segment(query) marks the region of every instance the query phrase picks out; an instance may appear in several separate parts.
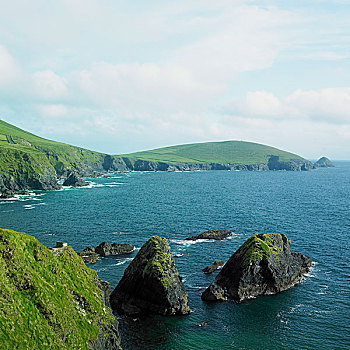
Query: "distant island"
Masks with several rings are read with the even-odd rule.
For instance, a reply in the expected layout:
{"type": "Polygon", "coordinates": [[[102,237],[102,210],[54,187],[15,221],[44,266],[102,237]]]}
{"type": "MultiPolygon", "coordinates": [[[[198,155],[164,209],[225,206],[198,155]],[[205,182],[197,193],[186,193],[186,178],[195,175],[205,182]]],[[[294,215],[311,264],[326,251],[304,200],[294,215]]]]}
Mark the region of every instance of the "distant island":
{"type": "Polygon", "coordinates": [[[118,155],[111,155],[97,152],[74,146],[45,139],[23,130],[15,126],[0,120],[0,196],[4,197],[30,190],[49,190],[59,188],[58,182],[59,178],[65,180],[69,177],[75,179],[72,184],[85,185],[78,177],[96,177],[107,172],[148,171],[183,171],[206,170],[240,170],[257,171],[274,170],[305,171],[320,167],[334,166],[327,158],[323,157],[315,164],[295,154],[280,150],[276,148],[256,143],[240,141],[229,141],[188,144],[161,148],[148,151],[118,155]]]}

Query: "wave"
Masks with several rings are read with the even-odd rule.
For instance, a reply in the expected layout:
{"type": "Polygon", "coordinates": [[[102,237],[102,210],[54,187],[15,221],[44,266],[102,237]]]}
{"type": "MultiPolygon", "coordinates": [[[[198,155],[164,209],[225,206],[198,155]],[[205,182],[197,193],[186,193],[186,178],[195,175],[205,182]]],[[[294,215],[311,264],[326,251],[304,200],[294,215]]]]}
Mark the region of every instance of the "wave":
{"type": "Polygon", "coordinates": [[[134,259],[132,258],[125,258],[125,259],[114,264],[114,266],[117,266],[122,265],[129,261],[131,261],[134,259]]]}
{"type": "MultiPolygon", "coordinates": [[[[195,244],[204,243],[212,243],[219,242],[221,241],[210,239],[204,239],[192,240],[188,240],[170,239],[170,243],[171,242],[175,244],[180,245],[187,247],[195,244]]],[[[232,235],[230,238],[227,239],[231,239],[232,235]]]]}

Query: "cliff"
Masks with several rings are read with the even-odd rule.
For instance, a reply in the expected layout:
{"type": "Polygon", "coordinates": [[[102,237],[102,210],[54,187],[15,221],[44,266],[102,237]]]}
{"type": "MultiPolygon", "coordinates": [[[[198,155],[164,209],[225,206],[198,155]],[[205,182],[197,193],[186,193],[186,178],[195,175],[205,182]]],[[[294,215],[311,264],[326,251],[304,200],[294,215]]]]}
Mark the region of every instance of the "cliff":
{"type": "Polygon", "coordinates": [[[303,171],[314,169],[313,163],[295,154],[283,151],[276,148],[256,143],[239,141],[211,142],[174,146],[148,151],[122,155],[109,155],[45,139],[32,134],[0,120],[0,196],[9,196],[15,193],[28,190],[46,190],[58,188],[58,178],[65,180],[72,172],[81,177],[94,177],[108,171],[114,172],[137,171],[183,171],[206,170],[240,170],[253,171],[276,170],[303,171]]]}
{"type": "Polygon", "coordinates": [[[284,234],[275,233],[267,234],[260,233],[252,236],[233,254],[217,276],[215,282],[206,289],[202,295],[202,299],[208,301],[226,300],[227,295],[236,301],[240,301],[261,295],[269,295],[281,292],[289,288],[300,281],[303,275],[308,272],[311,266],[311,259],[303,254],[294,252],[289,250],[290,242],[284,234]]]}
{"type": "Polygon", "coordinates": [[[122,278],[113,292],[110,299],[112,308],[119,313],[131,315],[140,314],[181,315],[187,314],[191,311],[188,306],[188,295],[176,268],[175,264],[168,241],[164,238],[153,236],[142,247],[136,256],[125,271],[122,278]]]}
{"type": "Polygon", "coordinates": [[[120,339],[116,321],[108,305],[110,287],[107,282],[100,281],[95,271],[87,268],[80,257],[68,246],[50,250],[38,242],[34,237],[9,230],[0,229],[0,331],[1,347],[5,349],[93,349],[99,350],[120,349],[120,339]]]}

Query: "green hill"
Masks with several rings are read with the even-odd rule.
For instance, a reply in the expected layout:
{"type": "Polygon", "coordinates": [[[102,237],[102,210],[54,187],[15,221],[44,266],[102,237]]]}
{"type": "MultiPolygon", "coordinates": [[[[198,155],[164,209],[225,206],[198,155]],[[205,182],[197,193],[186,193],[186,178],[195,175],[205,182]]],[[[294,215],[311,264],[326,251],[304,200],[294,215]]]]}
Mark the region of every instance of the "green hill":
{"type": "MultiPolygon", "coordinates": [[[[10,124],[0,120],[0,150],[8,149],[10,151],[17,150],[23,152],[29,152],[34,156],[38,154],[38,153],[34,151],[39,151],[45,154],[54,168],[59,174],[66,167],[80,167],[87,164],[94,164],[102,161],[105,155],[100,153],[73,146],[66,144],[44,139],[10,124]],[[13,141],[14,145],[9,142],[9,137],[13,141]]],[[[0,161],[0,167],[1,165],[1,156],[0,161]]]]}
{"type": "Polygon", "coordinates": [[[313,164],[300,156],[271,147],[257,143],[237,141],[211,142],[181,145],[122,155],[109,155],[100,153],[39,137],[10,124],[0,120],[0,196],[10,196],[14,193],[25,190],[35,189],[42,190],[58,188],[57,177],[65,178],[70,171],[76,171],[79,175],[87,177],[97,175],[107,171],[153,171],[226,170],[309,170],[313,168],[313,164]]]}
{"type": "Polygon", "coordinates": [[[271,155],[278,156],[280,161],[286,162],[294,159],[303,160],[303,158],[295,154],[283,151],[276,148],[256,143],[240,141],[224,141],[222,142],[212,142],[189,144],[161,148],[148,151],[127,154],[122,156],[132,159],[139,159],[149,161],[171,163],[171,164],[182,163],[214,163],[245,164],[243,165],[262,163],[266,163],[269,159],[271,155]]]}
{"type": "Polygon", "coordinates": [[[99,280],[95,271],[87,268],[80,257],[69,246],[56,250],[55,254],[37,241],[34,237],[9,230],[0,229],[0,349],[103,349],[112,348],[111,344],[115,344],[117,350],[120,340],[114,317],[104,303],[107,296],[108,284],[99,280]]]}

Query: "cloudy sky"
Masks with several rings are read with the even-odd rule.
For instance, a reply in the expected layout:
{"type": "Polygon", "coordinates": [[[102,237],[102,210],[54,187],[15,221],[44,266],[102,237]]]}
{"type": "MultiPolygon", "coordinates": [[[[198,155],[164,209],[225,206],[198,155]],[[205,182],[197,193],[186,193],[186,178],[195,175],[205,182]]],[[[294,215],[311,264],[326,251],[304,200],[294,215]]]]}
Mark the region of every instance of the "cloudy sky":
{"type": "Polygon", "coordinates": [[[294,152],[311,159],[324,155],[337,159],[350,159],[350,0],[283,0],[279,1],[223,0],[148,0],[52,0],[10,1],[0,0],[0,118],[44,137],[109,153],[118,154],[183,143],[226,140],[243,140],[263,143],[294,152]]]}

